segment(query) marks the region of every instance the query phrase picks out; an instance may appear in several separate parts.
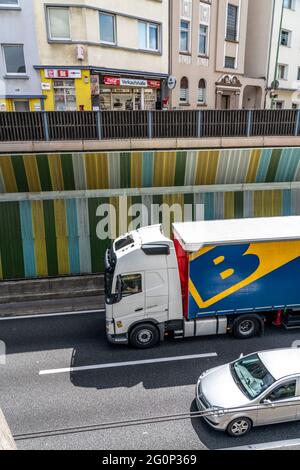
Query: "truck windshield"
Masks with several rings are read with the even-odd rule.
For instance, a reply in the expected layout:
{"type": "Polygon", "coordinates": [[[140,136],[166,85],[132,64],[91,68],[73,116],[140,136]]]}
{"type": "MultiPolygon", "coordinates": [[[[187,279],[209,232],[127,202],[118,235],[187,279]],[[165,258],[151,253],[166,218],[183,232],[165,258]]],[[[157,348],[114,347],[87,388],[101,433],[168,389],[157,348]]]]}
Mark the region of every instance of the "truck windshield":
{"type": "Polygon", "coordinates": [[[258,397],[264,391],[271,385],[276,381],[266,368],[262,362],[257,354],[254,354],[241,359],[231,364],[231,372],[236,383],[245,395],[251,400],[258,397]]]}

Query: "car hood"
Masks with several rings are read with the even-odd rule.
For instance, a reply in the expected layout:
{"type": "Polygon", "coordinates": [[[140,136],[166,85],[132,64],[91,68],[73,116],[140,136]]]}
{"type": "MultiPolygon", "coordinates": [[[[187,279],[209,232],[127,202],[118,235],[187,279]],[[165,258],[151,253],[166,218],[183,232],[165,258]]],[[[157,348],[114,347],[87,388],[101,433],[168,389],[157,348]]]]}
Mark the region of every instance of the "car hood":
{"type": "Polygon", "coordinates": [[[202,375],[200,379],[201,385],[201,390],[204,396],[211,406],[226,408],[230,408],[248,405],[250,401],[239,388],[233,378],[230,369],[230,365],[227,364],[208,371],[202,375]]]}

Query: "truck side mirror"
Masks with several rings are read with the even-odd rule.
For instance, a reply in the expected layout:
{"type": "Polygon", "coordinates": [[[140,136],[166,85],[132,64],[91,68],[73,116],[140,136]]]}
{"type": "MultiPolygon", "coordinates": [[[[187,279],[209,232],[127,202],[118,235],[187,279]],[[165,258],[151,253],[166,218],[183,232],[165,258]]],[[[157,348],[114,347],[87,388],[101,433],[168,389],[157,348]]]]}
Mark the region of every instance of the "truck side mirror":
{"type": "Polygon", "coordinates": [[[122,281],[121,276],[119,276],[117,277],[116,286],[116,298],[117,302],[121,302],[120,301],[122,297],[122,281]]]}

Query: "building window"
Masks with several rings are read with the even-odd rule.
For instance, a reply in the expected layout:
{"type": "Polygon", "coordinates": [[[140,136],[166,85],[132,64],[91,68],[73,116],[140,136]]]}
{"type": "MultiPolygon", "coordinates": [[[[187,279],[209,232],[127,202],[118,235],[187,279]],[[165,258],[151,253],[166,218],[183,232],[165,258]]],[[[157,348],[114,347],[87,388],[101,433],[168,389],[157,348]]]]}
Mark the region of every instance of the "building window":
{"type": "Polygon", "coordinates": [[[238,16],[238,7],[234,5],[229,4],[228,6],[227,13],[227,21],[226,38],[227,40],[236,41],[237,39],[238,16]]]}
{"type": "Polygon", "coordinates": [[[300,67],[298,67],[298,71],[297,80],[300,81],[300,67]]]}
{"type": "Polygon", "coordinates": [[[199,81],[198,88],[198,103],[201,104],[205,104],[206,102],[206,83],[204,79],[202,79],[199,81]]]}
{"type": "Polygon", "coordinates": [[[275,109],[280,110],[284,108],[284,101],[276,101],[275,109]]]}
{"type": "Polygon", "coordinates": [[[185,103],[187,103],[189,98],[189,86],[188,79],[185,77],[184,76],[181,80],[180,85],[180,102],[185,103]]]}
{"type": "Polygon", "coordinates": [[[208,27],[204,25],[200,25],[199,30],[199,54],[203,55],[207,55],[208,53],[208,27]]]}
{"type": "Polygon", "coordinates": [[[24,50],[23,45],[3,45],[3,49],[6,67],[7,74],[26,74],[26,68],[24,54],[24,50]]]}
{"type": "Polygon", "coordinates": [[[70,29],[70,25],[69,8],[60,8],[48,7],[48,15],[49,27],[50,39],[57,40],[70,40],[71,38],[70,29]]]}
{"type": "Polygon", "coordinates": [[[291,32],[286,30],[282,30],[281,33],[281,37],[280,42],[281,40],[281,45],[284,46],[290,47],[291,43],[291,32]]]}
{"type": "Polygon", "coordinates": [[[115,25],[115,16],[110,14],[102,13],[101,11],[100,16],[100,41],[104,43],[111,44],[115,44],[116,42],[115,25]]]}
{"type": "Polygon", "coordinates": [[[19,112],[26,112],[30,111],[30,107],[29,102],[28,100],[15,100],[13,101],[14,111],[19,112]]]}
{"type": "Polygon", "coordinates": [[[190,32],[190,23],[187,21],[181,20],[180,25],[180,52],[189,52],[190,32]]]}
{"type": "Polygon", "coordinates": [[[293,9],[293,0],[284,0],[284,8],[289,9],[293,9]]]}
{"type": "Polygon", "coordinates": [[[141,49],[154,51],[158,51],[159,49],[159,25],[153,23],[139,22],[139,48],[141,49]]]}
{"type": "Polygon", "coordinates": [[[292,103],[292,108],[293,110],[297,110],[298,108],[298,104],[296,103],[292,103]]]}
{"type": "Polygon", "coordinates": [[[225,68],[229,68],[234,69],[235,67],[235,58],[233,57],[226,56],[225,59],[225,68]]]}
{"type": "Polygon", "coordinates": [[[278,78],[281,80],[287,80],[288,74],[288,67],[287,65],[279,64],[278,67],[278,78]]]}
{"type": "Polygon", "coordinates": [[[74,80],[62,80],[54,79],[54,102],[56,111],[76,111],[76,100],[75,85],[74,80]]]}

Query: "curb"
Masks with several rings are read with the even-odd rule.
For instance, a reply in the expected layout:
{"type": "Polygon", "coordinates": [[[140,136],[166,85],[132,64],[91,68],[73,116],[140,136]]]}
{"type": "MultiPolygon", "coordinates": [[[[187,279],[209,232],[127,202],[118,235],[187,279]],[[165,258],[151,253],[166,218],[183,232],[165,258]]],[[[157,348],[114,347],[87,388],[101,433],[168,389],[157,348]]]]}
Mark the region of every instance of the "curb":
{"type": "Polygon", "coordinates": [[[14,440],[3,413],[0,407],[0,451],[3,450],[17,450],[17,448],[14,440]]]}

